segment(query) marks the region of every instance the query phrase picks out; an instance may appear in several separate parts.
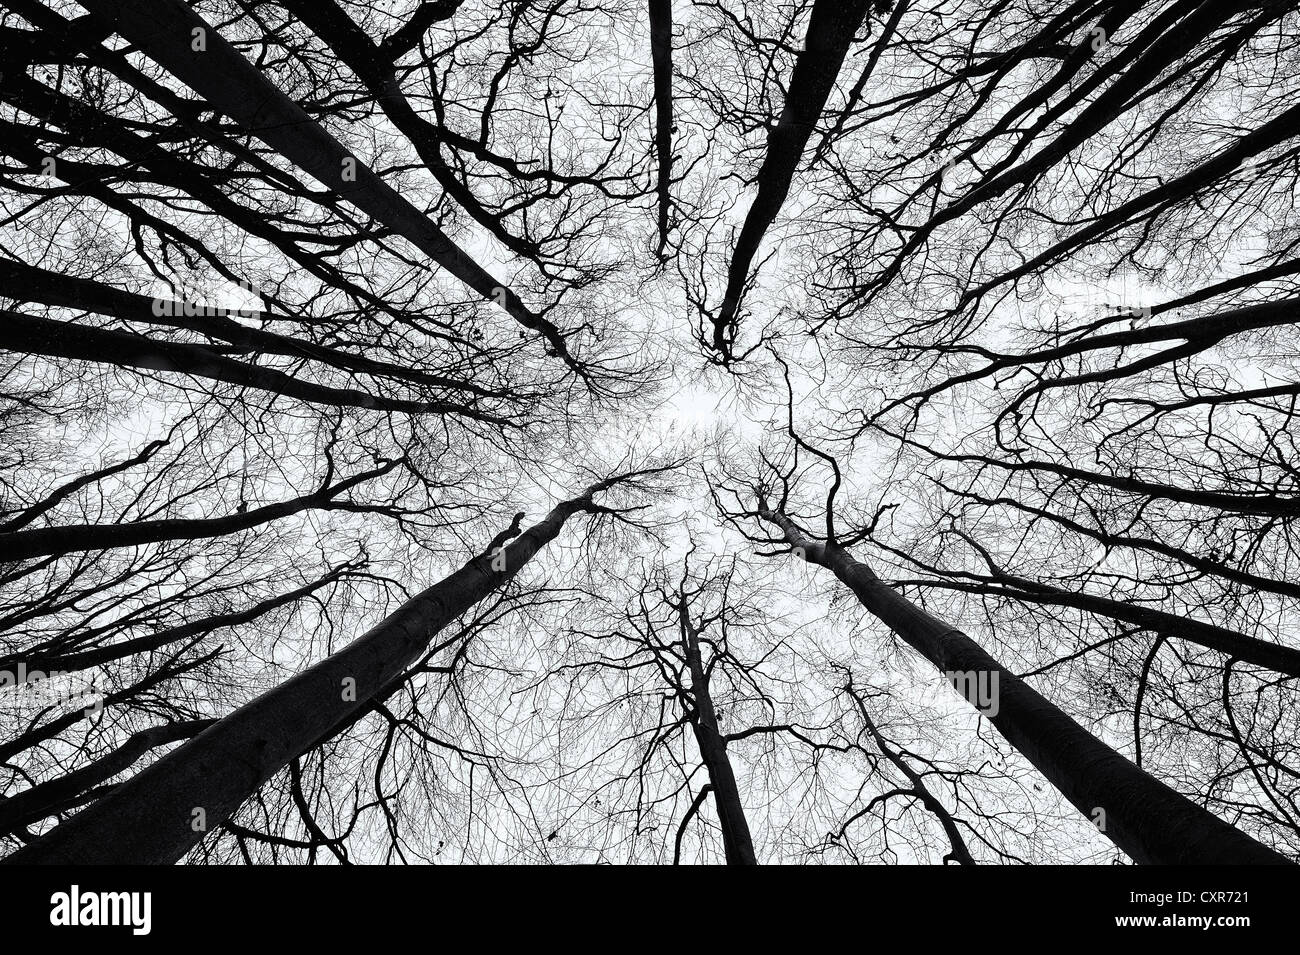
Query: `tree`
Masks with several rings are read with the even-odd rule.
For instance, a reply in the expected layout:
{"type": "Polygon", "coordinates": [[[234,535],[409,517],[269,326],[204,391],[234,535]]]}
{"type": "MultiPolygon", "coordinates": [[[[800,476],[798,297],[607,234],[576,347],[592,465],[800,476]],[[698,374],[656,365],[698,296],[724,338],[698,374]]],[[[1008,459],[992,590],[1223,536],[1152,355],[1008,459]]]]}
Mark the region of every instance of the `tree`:
{"type": "Polygon", "coordinates": [[[897,594],[866,565],[854,559],[835,538],[832,522],[833,492],[828,496],[827,538],[815,540],[786,515],[784,497],[773,506],[762,483],[752,513],[780,531],[776,538],[807,561],[829,568],[872,613],[924,657],[974,705],[986,709],[989,719],[1081,812],[1102,822],[1104,832],[1132,857],[1147,864],[1202,864],[1212,861],[1242,864],[1285,863],[1285,857],[1255,842],[1142,771],[1095,738],[1002,665],[956,627],[934,617],[897,594]]]}
{"type": "Polygon", "coordinates": [[[1276,861],[1300,858],[1295,432],[1299,10],[1293,0],[893,0],[518,2],[314,0],[88,0],[80,6],[5,0],[0,33],[0,841],[14,861],[62,857],[207,862],[483,861],[792,862],[1276,861]]]}
{"type": "Polygon", "coordinates": [[[581,495],[559,503],[542,521],[523,531],[520,526],[521,514],[480,553],[447,578],[432,585],[347,646],[214,723],[69,822],[8,858],[14,863],[79,864],[127,860],[139,864],[171,864],[198,841],[210,825],[222,822],[274,774],[329,738],[359,710],[390,693],[389,687],[428,651],[440,631],[496,589],[509,582],[535,554],[553,540],[573,514],[609,512],[593,500],[597,493],[654,472],[642,471],[613,476],[590,486],[581,495]]]}

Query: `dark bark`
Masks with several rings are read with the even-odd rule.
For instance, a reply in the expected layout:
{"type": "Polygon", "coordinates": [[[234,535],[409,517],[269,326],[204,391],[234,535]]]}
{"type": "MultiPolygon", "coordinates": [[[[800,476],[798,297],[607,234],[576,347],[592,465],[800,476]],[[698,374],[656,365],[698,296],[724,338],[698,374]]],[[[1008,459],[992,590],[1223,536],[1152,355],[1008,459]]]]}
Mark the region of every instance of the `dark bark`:
{"type": "Polygon", "coordinates": [[[1003,596],[1009,599],[1048,606],[1071,607],[1127,623],[1151,632],[1178,639],[1225,654],[1229,657],[1292,677],[1300,677],[1300,650],[1280,644],[1271,643],[1233,630],[1180,615],[1095,595],[1070,591],[1011,575],[999,574],[994,579],[1000,586],[954,581],[928,581],[924,583],[948,589],[1003,596]]]}
{"type": "MultiPolygon", "coordinates": [[[[194,197],[251,234],[263,238],[308,273],[380,312],[402,317],[389,303],[300,245],[350,245],[358,241],[357,235],[330,235],[315,229],[305,232],[277,227],[256,211],[242,206],[215,187],[229,169],[202,167],[143,139],[119,120],[9,70],[0,86],[6,93],[37,97],[34,116],[61,125],[68,119],[66,139],[79,143],[96,143],[131,160],[101,176],[110,182],[125,169],[146,168],[156,181],[194,197]]],[[[34,0],[8,0],[7,5],[46,34],[79,50],[85,58],[170,111],[179,126],[197,142],[210,145],[286,191],[312,201],[345,219],[331,196],[309,192],[288,173],[243,141],[228,137],[225,128],[199,118],[208,112],[199,101],[182,97],[133,67],[124,54],[98,45],[112,31],[91,14],[70,22],[34,0]]],[[[103,183],[93,182],[94,170],[80,163],[63,170],[66,161],[61,158],[57,173],[69,186],[167,234],[170,228],[116,197],[103,183]]],[[[29,143],[26,148],[12,145],[20,136],[30,139],[31,130],[8,123],[1,123],[0,147],[30,166],[40,164],[44,150],[29,143]]],[[[230,277],[216,257],[195,246],[219,272],[230,277]]],[[[367,233],[362,224],[350,223],[363,236],[367,233]]]]}
{"type": "Polygon", "coordinates": [[[433,261],[488,300],[499,302],[519,324],[544,336],[550,347],[573,367],[579,363],[569,352],[565,336],[551,322],[530,310],[515,293],[492,276],[430,220],[324,130],[301,107],[270,82],[210,25],[179,0],[87,0],[84,6],[222,112],[226,113],[273,149],[376,220],[410,241],[433,261]],[[198,52],[191,48],[195,30],[202,30],[207,50],[198,52]]]}
{"type": "Polygon", "coordinates": [[[691,693],[695,711],[689,714],[691,725],[710,779],[723,836],[726,857],[728,865],[757,865],[752,839],[732,765],[726,750],[726,741],[720,732],[709,688],[709,680],[701,659],[698,633],[691,620],[684,596],[678,606],[683,645],[691,676],[691,693]]]}
{"type": "Polygon", "coordinates": [[[207,346],[154,339],[128,332],[52,320],[0,309],[0,350],[180,374],[228,383],[325,406],[352,407],[411,414],[453,414],[500,424],[507,421],[493,415],[450,403],[387,398],[350,388],[340,388],[304,380],[281,371],[227,358],[207,346]]]}
{"type": "Polygon", "coordinates": [[[435,635],[446,625],[514,577],[537,552],[556,537],[570,516],[596,508],[592,495],[618,482],[612,478],[561,504],[495,555],[477,555],[455,572],[419,594],[351,644],[229,714],[200,735],[149,766],[101,800],[3,861],[12,864],[173,863],[203,838],[205,829],[196,828],[199,809],[207,830],[217,827],[277,772],[315,746],[388,687],[423,654],[435,635]]]}
{"type": "MultiPolygon", "coordinates": [[[[81,310],[128,321],[196,332],[216,341],[227,342],[237,350],[318,362],[344,371],[400,380],[412,384],[465,392],[476,397],[508,398],[507,392],[488,390],[470,381],[434,373],[406,364],[395,364],[259,328],[250,327],[221,314],[186,315],[185,303],[126,291],[89,279],[53,272],[22,263],[0,260],[0,275],[7,297],[46,305],[81,310]]],[[[259,310],[259,321],[278,324],[310,324],[311,319],[259,310]]]]}
{"type": "Polygon", "coordinates": [[[671,201],[673,107],[672,90],[672,39],[673,21],[671,0],[649,0],[648,7],[656,116],[657,192],[658,204],[658,234],[657,255],[662,259],[668,241],[671,201]]]}
{"type": "Polygon", "coordinates": [[[125,770],[151,749],[193,737],[216,721],[208,719],[172,723],[148,728],[135,733],[120,747],[82,768],[55,779],[37,785],[6,799],[0,799],[0,833],[9,833],[51,815],[86,791],[100,785],[125,770]]]}
{"type": "MultiPolygon", "coordinates": [[[[976,463],[1015,472],[1043,472],[1057,475],[1068,480],[1108,487],[1137,496],[1172,501],[1234,513],[1286,518],[1300,517],[1300,499],[1292,495],[1252,494],[1184,487],[1127,476],[1113,475],[1043,460],[1004,460],[980,455],[953,455],[936,453],[935,457],[944,460],[976,463]]],[[[1283,394],[1296,394],[1296,386],[1287,386],[1283,394]]],[[[1259,397],[1259,392],[1247,392],[1238,396],[1259,397]]]]}
{"type": "Polygon", "coordinates": [[[391,462],[372,471],[368,471],[320,489],[312,494],[215,518],[183,518],[137,521],[128,523],[50,526],[0,534],[0,563],[30,559],[34,557],[135,546],[172,540],[198,540],[235,533],[312,508],[328,509],[339,495],[363,482],[392,470],[398,462],[391,462]]]}
{"type": "Polygon", "coordinates": [[[440,129],[420,115],[401,92],[391,60],[334,0],[286,0],[282,5],[330,47],[332,53],[351,69],[375,97],[385,114],[412,145],[427,169],[446,192],[479,223],[516,254],[535,258],[539,251],[535,245],[511,234],[498,216],[483,206],[451,167],[442,158],[443,139],[440,129]]]}
{"type": "Polygon", "coordinates": [[[791,75],[784,109],[769,133],[766,156],[757,176],[758,192],[742,227],[728,270],[727,286],[721,306],[712,320],[714,326],[712,347],[726,361],[731,360],[737,313],[754,257],[765,234],[781,209],[806,145],[824,109],[848,49],[871,4],[871,0],[815,0],[802,50],[791,75]]]}
{"type": "Polygon", "coordinates": [[[380,46],[380,54],[391,60],[395,60],[417,47],[423,35],[433,24],[450,18],[462,4],[464,0],[422,0],[420,5],[413,14],[410,20],[391,35],[383,40],[380,46]]]}
{"type": "Polygon", "coordinates": [[[998,677],[997,711],[984,715],[1083,815],[1094,820],[1097,809],[1104,811],[1104,834],[1135,860],[1144,864],[1288,864],[1285,857],[1245,835],[1125,759],[1011,673],[966,634],[924,611],[879,579],[873,571],[836,544],[814,541],[784,514],[763,507],[759,516],[780,529],[789,546],[799,548],[807,561],[829,569],[856,594],[861,604],[943,674],[985,674],[998,677]]]}
{"type": "MultiPolygon", "coordinates": [[[[939,227],[1019,186],[1033,182],[1096,134],[1127,112],[1137,107],[1149,92],[1148,86],[1244,9],[1244,5],[1186,0],[1161,12],[1131,40],[1118,46],[1119,52],[1101,69],[1097,69],[1050,109],[1045,110],[1020,133],[1019,142],[982,175],[982,179],[957,200],[931,214],[925,223],[912,233],[874,283],[881,288],[897,276],[905,263],[939,227]],[[1085,104],[1054,139],[1044,143],[1044,132],[1079,105],[1085,104]],[[1094,95],[1108,80],[1114,80],[1106,90],[1094,95]],[[1031,148],[1032,156],[1016,164],[1031,148]]],[[[1257,20],[1240,29],[1247,36],[1284,12],[1280,4],[1263,4],[1264,11],[1257,20]]],[[[962,157],[972,156],[984,143],[968,145],[962,157]]],[[[1121,7],[1111,15],[1126,20],[1129,12],[1121,7]]]]}

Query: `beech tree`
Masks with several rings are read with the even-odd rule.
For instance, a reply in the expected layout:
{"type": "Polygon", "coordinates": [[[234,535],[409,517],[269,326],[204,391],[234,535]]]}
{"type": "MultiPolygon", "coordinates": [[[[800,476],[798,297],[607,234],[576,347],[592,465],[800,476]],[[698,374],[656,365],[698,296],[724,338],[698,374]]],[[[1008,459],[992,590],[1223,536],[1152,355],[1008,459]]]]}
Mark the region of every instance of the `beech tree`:
{"type": "Polygon", "coordinates": [[[321,743],[368,704],[381,701],[410,666],[427,653],[441,629],[512,578],[539,551],[553,540],[573,514],[609,510],[594,500],[598,492],[641,475],[629,474],[607,478],[552,509],[540,523],[522,530],[522,513],[484,549],[450,576],[424,590],[355,641],[221,719],[50,834],[10,857],[14,862],[67,863],[127,862],[153,864],[174,862],[206,832],[207,826],[224,820],[274,774],[321,743]]]}
{"type": "Polygon", "coordinates": [[[431,862],[1278,863],[1300,859],[1297,388],[1300,6],[1292,0],[709,0],[543,0],[0,0],[0,847],[12,862],[431,862]]]}
{"type": "Polygon", "coordinates": [[[749,513],[732,513],[732,519],[751,515],[772,526],[773,532],[760,540],[782,544],[803,559],[828,569],[854,593],[863,606],[935,667],[971,703],[985,710],[991,723],[1082,812],[1096,819],[1100,829],[1138,862],[1162,864],[1203,864],[1212,861],[1246,864],[1286,863],[1285,857],[1259,844],[1153,778],[1089,734],[1071,718],[1051,704],[956,627],[929,614],[882,581],[869,566],[853,558],[834,532],[834,487],[827,496],[825,534],[820,539],[811,535],[786,514],[788,473],[763,476],[753,489],[754,505],[749,513]],[[780,498],[770,501],[767,481],[782,481],[780,498]]]}

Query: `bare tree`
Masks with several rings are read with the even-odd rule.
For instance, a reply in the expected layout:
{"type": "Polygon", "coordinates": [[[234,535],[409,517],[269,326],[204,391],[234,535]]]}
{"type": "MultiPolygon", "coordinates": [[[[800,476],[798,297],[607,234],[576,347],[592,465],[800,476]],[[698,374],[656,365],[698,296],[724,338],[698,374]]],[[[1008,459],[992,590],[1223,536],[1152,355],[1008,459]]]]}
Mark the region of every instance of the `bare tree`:
{"type": "Polygon", "coordinates": [[[1300,859],[1299,471],[1296,462],[1300,7],[1294,0],[709,0],[501,0],[197,0],[2,0],[0,16],[0,845],[10,858],[229,862],[1273,862],[1300,859]]]}
{"type": "MultiPolygon", "coordinates": [[[[1103,832],[1136,860],[1152,863],[1198,862],[1285,863],[1283,856],[1239,832],[1123,758],[1012,673],[961,630],[937,618],[898,593],[846,549],[852,539],[865,536],[861,530],[842,540],[835,531],[835,497],[842,477],[836,460],[794,435],[795,444],[829,463],[834,478],[825,500],[825,535],[817,539],[798,524],[787,511],[793,471],[774,467],[748,489],[752,503],[745,509],[725,512],[735,523],[750,518],[772,526],[769,535],[748,531],[755,540],[775,544],[805,560],[831,570],[867,610],[925,658],[1085,815],[1098,820],[1103,832]]],[[[739,500],[742,492],[732,488],[731,494],[739,500]]]]}
{"type": "Polygon", "coordinates": [[[226,716],[69,821],[8,858],[13,863],[126,860],[154,864],[174,862],[213,825],[224,820],[275,773],[330,737],[339,725],[381,693],[429,648],[430,643],[447,624],[506,582],[560,533],[566,521],[577,513],[609,510],[593,500],[597,492],[656,472],[641,471],[606,478],[553,508],[542,521],[525,530],[520,527],[522,514],[483,551],[454,574],[426,589],[348,646],[226,716]]]}

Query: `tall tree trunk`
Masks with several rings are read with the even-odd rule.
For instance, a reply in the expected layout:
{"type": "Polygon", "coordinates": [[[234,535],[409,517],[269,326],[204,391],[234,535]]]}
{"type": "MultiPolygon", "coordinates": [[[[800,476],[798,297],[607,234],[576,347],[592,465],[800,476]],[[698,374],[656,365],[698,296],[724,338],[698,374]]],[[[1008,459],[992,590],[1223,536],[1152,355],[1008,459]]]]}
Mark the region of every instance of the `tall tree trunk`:
{"type": "Polygon", "coordinates": [[[0,308],[0,350],[34,356],[65,358],[126,368],[178,374],[216,381],[284,396],[327,407],[350,407],[410,414],[453,414],[504,425],[507,419],[466,406],[439,401],[408,400],[312,382],[283,371],[231,359],[203,345],[157,339],[138,334],[34,316],[0,308]]]}
{"type": "MultiPolygon", "coordinates": [[[[477,222],[518,255],[536,258],[540,251],[536,244],[512,235],[506,228],[502,218],[483,206],[442,157],[443,130],[420,115],[402,93],[389,50],[382,49],[334,0],[285,0],[281,5],[327,44],[333,54],[353,71],[375,97],[388,118],[413,146],[426,168],[444,190],[477,222]]],[[[444,5],[439,20],[451,18],[459,2],[444,5]]]]}
{"type": "MultiPolygon", "coordinates": [[[[513,398],[503,390],[485,387],[474,382],[399,363],[375,359],[368,356],[242,324],[227,315],[186,315],[186,301],[132,293],[89,279],[56,273],[19,262],[0,261],[0,282],[13,299],[90,312],[135,323],[194,331],[214,340],[236,347],[218,346],[222,354],[276,355],[319,363],[344,370],[443,389],[462,391],[475,398],[513,398]]],[[[259,308],[257,317],[264,323],[280,326],[289,323],[310,324],[303,316],[269,313],[259,308]]]]}
{"type": "Polygon", "coordinates": [[[531,311],[513,291],[497,280],[434,223],[345,148],[223,38],[218,31],[179,0],[86,0],[85,8],[208,101],[216,109],[227,114],[277,152],[379,222],[406,238],[436,263],[485,298],[497,302],[520,324],[541,334],[557,354],[574,366],[565,336],[550,321],[531,311]]]}
{"type": "Polygon", "coordinates": [[[3,861],[16,864],[172,864],[203,838],[205,832],[229,818],[247,798],[282,768],[332,735],[415,662],[442,628],[513,577],[539,550],[556,537],[570,516],[596,508],[592,496],[620,480],[615,477],[591,486],[582,495],[559,504],[541,521],[505,545],[506,535],[499,535],[488,550],[418,595],[345,648],[249,702],[119,786],[112,793],[3,861]]]}
{"type": "Polygon", "coordinates": [[[715,803],[723,833],[726,858],[729,865],[757,865],[750,832],[731,763],[726,751],[726,743],[718,728],[717,719],[699,649],[699,635],[691,620],[684,596],[678,606],[686,658],[691,672],[691,688],[695,709],[691,725],[711,782],[715,803]]]}
{"type": "Polygon", "coordinates": [[[758,192],[744,222],[729,266],[727,286],[717,315],[713,318],[714,332],[712,347],[729,362],[737,313],[753,259],[765,234],[782,207],[806,145],[822,113],[848,49],[870,6],[870,0],[816,0],[812,10],[802,51],[791,74],[784,107],[776,123],[769,132],[766,156],[757,176],[758,192]]]}
{"type": "Polygon", "coordinates": [[[993,595],[1024,603],[1076,608],[1222,653],[1230,657],[1291,677],[1300,677],[1300,650],[1264,640],[1196,619],[1095,595],[1070,591],[1011,575],[999,574],[995,579],[997,586],[955,581],[934,581],[934,586],[944,589],[993,595]]]}
{"type": "Polygon", "coordinates": [[[924,611],[879,579],[873,571],[837,545],[813,540],[785,514],[762,506],[758,515],[781,530],[784,539],[810,562],[828,568],[855,593],[862,605],[949,679],[963,684],[970,703],[987,707],[986,717],[1063,795],[1133,859],[1144,864],[1288,864],[1288,860],[1203,809],[1124,758],[1010,672],[963,632],[924,611]],[[979,700],[975,686],[996,687],[996,700],[979,700]]]}
{"type": "Polygon", "coordinates": [[[673,123],[672,76],[672,32],[673,24],[671,0],[649,0],[648,7],[656,116],[657,184],[658,208],[658,234],[657,254],[662,258],[667,244],[671,203],[672,131],[673,123]]]}

